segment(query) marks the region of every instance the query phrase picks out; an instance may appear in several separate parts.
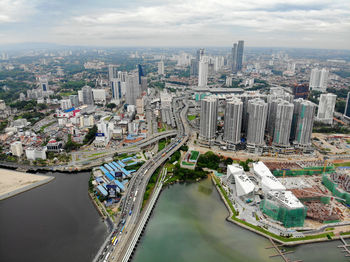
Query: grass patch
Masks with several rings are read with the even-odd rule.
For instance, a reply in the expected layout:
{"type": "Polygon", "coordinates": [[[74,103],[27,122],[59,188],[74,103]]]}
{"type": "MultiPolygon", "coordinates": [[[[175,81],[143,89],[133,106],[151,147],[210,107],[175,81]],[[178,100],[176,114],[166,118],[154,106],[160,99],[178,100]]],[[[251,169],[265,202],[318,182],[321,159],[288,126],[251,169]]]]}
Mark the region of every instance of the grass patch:
{"type": "Polygon", "coordinates": [[[182,165],[193,166],[195,165],[193,163],[189,163],[185,161],[182,161],[182,165]]]}
{"type": "Polygon", "coordinates": [[[189,121],[191,121],[195,119],[196,119],[197,116],[195,115],[188,115],[187,117],[189,121]]]}
{"type": "Polygon", "coordinates": [[[158,167],[155,172],[154,172],[150,178],[145,191],[142,206],[142,210],[148,200],[151,194],[152,193],[157,181],[159,176],[161,172],[161,167],[158,167]]]}
{"type": "Polygon", "coordinates": [[[334,166],[338,167],[341,166],[339,167],[349,166],[350,168],[350,162],[344,162],[342,163],[334,163],[334,166]]]}
{"type": "Polygon", "coordinates": [[[198,158],[199,152],[197,151],[191,151],[190,161],[191,160],[196,160],[198,158]]]}
{"type": "Polygon", "coordinates": [[[98,156],[106,153],[107,152],[99,152],[101,153],[97,153],[91,154],[90,158],[91,157],[98,156]]]}
{"type": "Polygon", "coordinates": [[[45,125],[44,125],[40,128],[40,132],[42,132],[48,127],[54,124],[56,121],[53,121],[49,123],[45,125]]]}
{"type": "Polygon", "coordinates": [[[168,143],[168,141],[164,139],[160,139],[162,140],[159,140],[158,145],[158,152],[159,152],[165,148],[168,143]]]}
{"type": "Polygon", "coordinates": [[[350,235],[350,231],[346,232],[341,232],[340,235],[350,235]]]}

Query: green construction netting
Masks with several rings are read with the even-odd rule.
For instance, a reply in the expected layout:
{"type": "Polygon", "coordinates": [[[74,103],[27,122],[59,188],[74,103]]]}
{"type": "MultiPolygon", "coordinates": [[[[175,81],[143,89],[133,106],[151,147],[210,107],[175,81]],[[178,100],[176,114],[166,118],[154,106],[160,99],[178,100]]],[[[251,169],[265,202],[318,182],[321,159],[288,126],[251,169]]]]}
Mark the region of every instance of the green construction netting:
{"type": "Polygon", "coordinates": [[[304,221],[306,216],[307,209],[306,207],[302,208],[290,209],[280,206],[275,205],[272,201],[265,199],[263,200],[262,200],[260,204],[260,208],[265,214],[269,216],[275,220],[282,222],[283,224],[286,228],[295,227],[301,227],[304,225],[304,221]]]}

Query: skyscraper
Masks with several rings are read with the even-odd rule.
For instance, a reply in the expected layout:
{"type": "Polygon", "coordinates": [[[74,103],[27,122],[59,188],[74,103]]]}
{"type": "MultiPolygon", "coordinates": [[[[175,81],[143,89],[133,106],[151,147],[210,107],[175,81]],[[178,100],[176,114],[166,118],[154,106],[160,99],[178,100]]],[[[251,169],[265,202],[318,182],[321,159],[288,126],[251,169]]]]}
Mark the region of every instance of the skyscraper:
{"type": "Polygon", "coordinates": [[[248,123],[247,140],[247,144],[254,146],[260,146],[264,145],[264,137],[267,115],[267,110],[268,108],[267,103],[262,100],[257,98],[258,99],[253,99],[248,101],[248,110],[249,118],[248,123]]]}
{"type": "Polygon", "coordinates": [[[202,57],[200,61],[199,60],[199,65],[198,82],[198,86],[201,87],[205,87],[207,86],[208,76],[208,62],[206,58],[207,57],[202,57]]]}
{"type": "Polygon", "coordinates": [[[109,81],[112,81],[112,79],[117,78],[117,69],[116,65],[114,65],[110,64],[109,66],[108,64],[108,73],[109,81]]]}
{"type": "Polygon", "coordinates": [[[199,68],[199,63],[202,58],[204,55],[204,49],[202,48],[197,50],[195,59],[191,59],[190,64],[190,75],[193,76],[198,76],[199,68]]]}
{"type": "Polygon", "coordinates": [[[94,103],[92,88],[90,86],[86,85],[82,88],[82,100],[83,104],[88,105],[93,105],[94,103]]]}
{"type": "Polygon", "coordinates": [[[237,72],[242,70],[243,61],[244,47],[244,42],[245,41],[241,40],[237,42],[239,43],[238,44],[236,43],[233,44],[232,53],[232,72],[237,72]]]}
{"type": "Polygon", "coordinates": [[[138,77],[139,85],[141,85],[141,77],[145,75],[144,74],[141,64],[138,64],[137,69],[138,67],[138,77]]]}
{"type": "Polygon", "coordinates": [[[240,143],[241,135],[242,112],[243,110],[243,102],[239,99],[235,98],[237,99],[233,99],[226,102],[225,114],[224,119],[224,141],[231,144],[236,144],[240,143]]]}
{"type": "Polygon", "coordinates": [[[78,95],[69,95],[69,98],[73,107],[77,107],[79,106],[79,102],[78,95]]]}
{"type": "Polygon", "coordinates": [[[130,105],[136,105],[136,99],[140,96],[141,92],[141,87],[139,83],[139,74],[137,73],[129,73],[126,80],[126,103],[130,105]]]}
{"type": "Polygon", "coordinates": [[[291,127],[293,116],[294,104],[291,103],[287,101],[282,100],[277,104],[276,111],[275,122],[273,136],[273,144],[279,146],[288,146],[290,145],[289,141],[290,139],[291,127]]]}
{"type": "Polygon", "coordinates": [[[309,101],[300,98],[295,100],[294,101],[294,107],[292,127],[292,139],[294,139],[293,143],[302,146],[307,146],[311,145],[311,138],[314,118],[315,112],[315,104],[309,101]]]}
{"type": "Polygon", "coordinates": [[[41,91],[45,92],[49,90],[48,83],[48,78],[45,76],[40,76],[39,79],[39,83],[41,91]]]}
{"type": "Polygon", "coordinates": [[[333,122],[333,115],[337,96],[334,94],[329,93],[327,94],[321,94],[319,102],[317,117],[317,120],[323,122],[327,124],[332,124],[333,122]]]}
{"type": "Polygon", "coordinates": [[[158,62],[158,75],[164,75],[164,63],[165,62],[162,61],[158,62]]]}
{"type": "Polygon", "coordinates": [[[120,100],[122,98],[121,81],[120,79],[112,79],[111,83],[112,99],[115,100],[120,100]]]}
{"type": "Polygon", "coordinates": [[[344,117],[349,120],[350,118],[350,103],[349,105],[350,101],[350,92],[348,92],[347,96],[346,105],[344,113],[344,117]]]}
{"type": "Polygon", "coordinates": [[[209,141],[211,141],[215,139],[217,127],[217,111],[218,103],[216,98],[211,97],[207,97],[200,101],[202,102],[201,103],[200,125],[200,130],[199,137],[204,140],[209,141]]]}
{"type": "Polygon", "coordinates": [[[309,86],[311,90],[315,90],[323,92],[325,92],[327,88],[328,78],[329,71],[325,68],[321,69],[315,68],[313,69],[312,69],[310,77],[309,86]]]}

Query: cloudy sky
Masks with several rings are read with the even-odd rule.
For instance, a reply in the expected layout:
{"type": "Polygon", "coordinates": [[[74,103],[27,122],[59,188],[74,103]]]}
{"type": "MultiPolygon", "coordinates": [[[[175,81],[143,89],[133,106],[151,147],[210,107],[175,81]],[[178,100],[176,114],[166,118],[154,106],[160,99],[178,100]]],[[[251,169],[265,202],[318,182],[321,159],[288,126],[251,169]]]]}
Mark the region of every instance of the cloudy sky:
{"type": "Polygon", "coordinates": [[[233,42],[241,39],[245,40],[247,46],[273,47],[300,47],[342,49],[350,49],[350,0],[170,0],[35,0],[0,0],[0,44],[31,42],[38,42],[77,45],[122,46],[231,46],[233,42]]]}

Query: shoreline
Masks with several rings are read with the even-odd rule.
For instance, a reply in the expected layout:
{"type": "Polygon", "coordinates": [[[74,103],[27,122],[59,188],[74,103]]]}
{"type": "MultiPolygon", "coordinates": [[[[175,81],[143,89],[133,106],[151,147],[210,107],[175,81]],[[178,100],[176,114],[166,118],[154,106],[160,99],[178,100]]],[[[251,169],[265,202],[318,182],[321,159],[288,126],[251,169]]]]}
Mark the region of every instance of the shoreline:
{"type": "MultiPolygon", "coordinates": [[[[219,194],[226,207],[229,212],[229,214],[226,218],[226,220],[239,226],[262,236],[268,239],[270,238],[277,242],[286,246],[293,246],[297,245],[313,243],[322,242],[327,242],[336,240],[340,240],[340,235],[338,236],[336,235],[332,236],[332,240],[325,237],[322,238],[322,237],[314,239],[304,240],[286,241],[282,241],[282,240],[270,235],[264,233],[240,222],[233,219],[232,218],[234,215],[233,211],[232,211],[230,206],[227,202],[221,191],[218,187],[214,178],[212,174],[211,176],[211,180],[219,194]]],[[[347,239],[345,238],[350,238],[350,235],[341,235],[342,238],[347,239]]],[[[328,232],[324,232],[325,235],[328,232]]]]}
{"type": "Polygon", "coordinates": [[[0,201],[4,200],[17,195],[25,192],[30,190],[48,183],[55,179],[55,177],[53,176],[48,176],[46,179],[33,183],[32,184],[21,187],[10,192],[5,193],[0,195],[0,201]]]}

